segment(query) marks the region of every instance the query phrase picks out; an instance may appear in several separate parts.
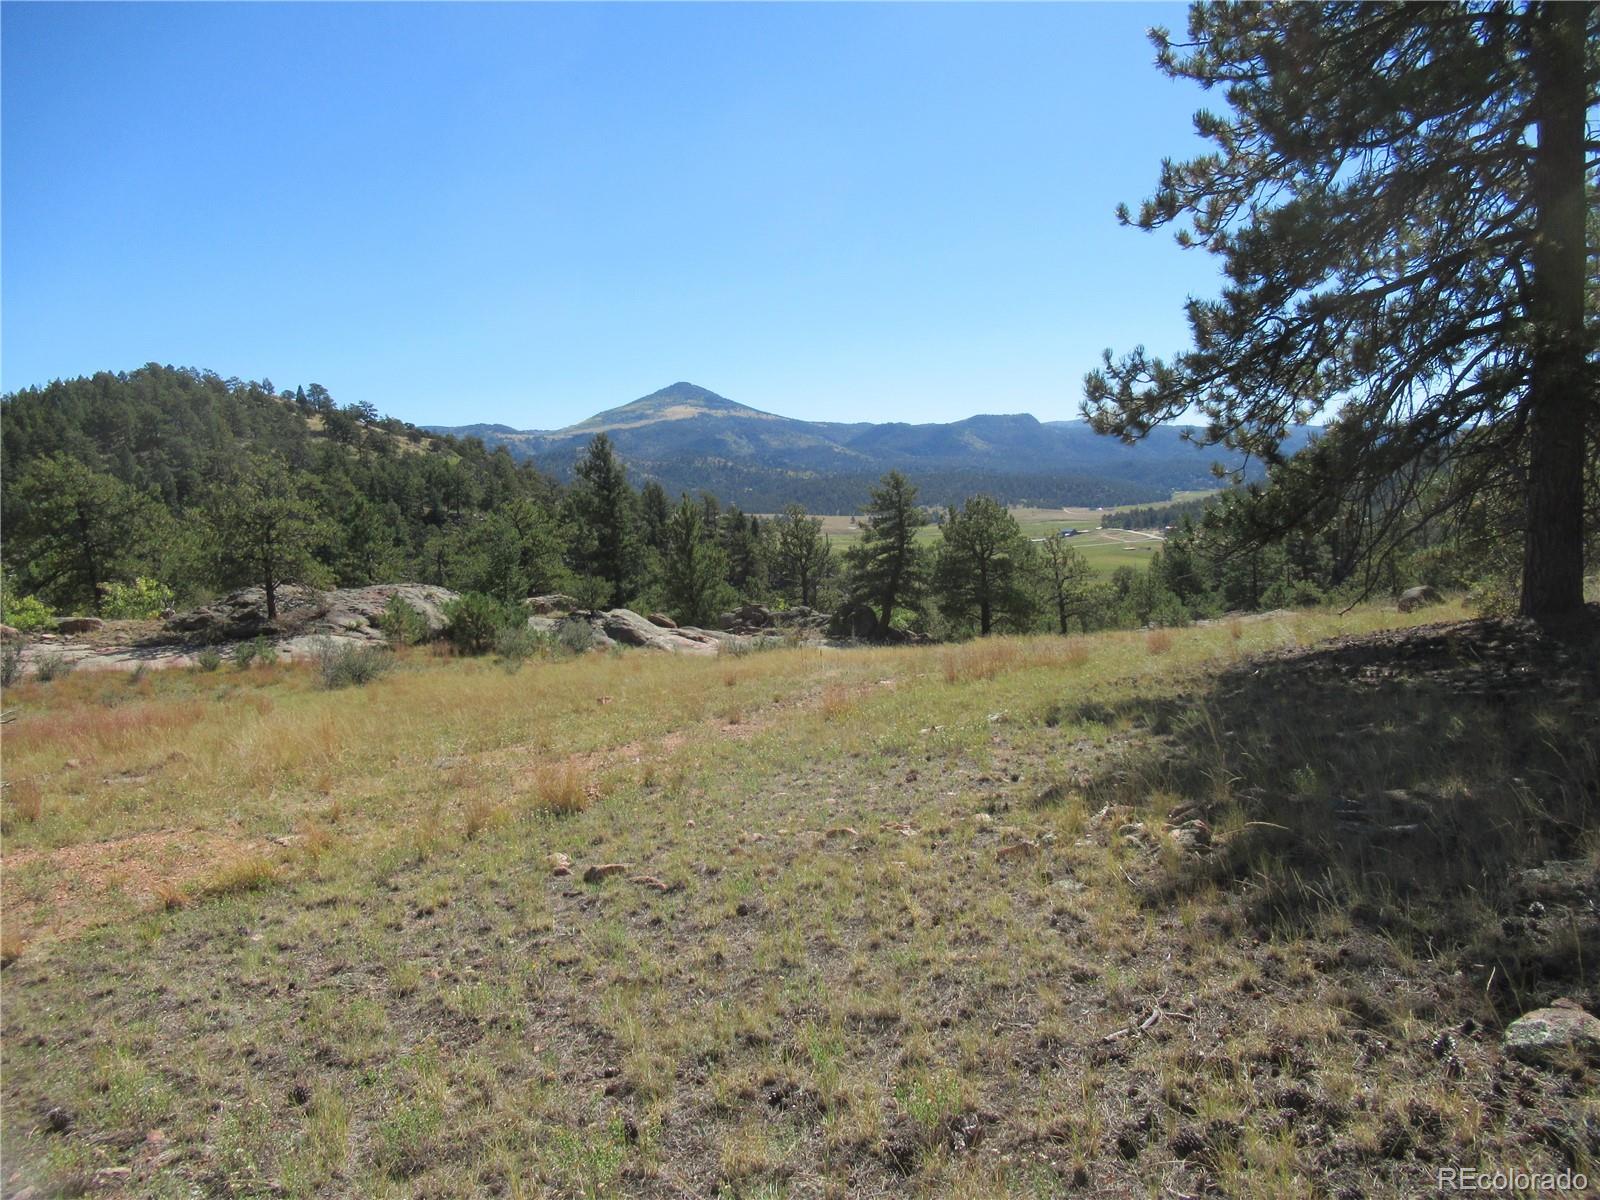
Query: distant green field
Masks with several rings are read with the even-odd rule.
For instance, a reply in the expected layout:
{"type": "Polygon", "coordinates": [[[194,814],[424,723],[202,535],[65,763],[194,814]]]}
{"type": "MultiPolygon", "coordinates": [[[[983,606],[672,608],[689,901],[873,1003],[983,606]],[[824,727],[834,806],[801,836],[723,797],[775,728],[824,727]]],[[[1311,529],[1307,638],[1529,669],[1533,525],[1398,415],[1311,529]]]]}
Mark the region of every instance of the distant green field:
{"type": "MultiPolygon", "coordinates": [[[[1016,508],[1011,509],[1025,536],[1034,539],[1050,537],[1069,527],[1084,531],[1070,541],[1098,573],[1108,575],[1121,566],[1143,566],[1163,543],[1156,531],[1103,530],[1099,527],[1103,515],[1118,509],[1079,508],[1062,509],[1016,508]]],[[[845,549],[860,537],[861,530],[853,517],[846,515],[821,516],[824,530],[838,551],[845,549]]],[[[933,544],[939,537],[937,527],[927,526],[919,534],[924,543],[933,544]]],[[[1174,500],[1188,499],[1204,493],[1175,494],[1174,500]]]]}

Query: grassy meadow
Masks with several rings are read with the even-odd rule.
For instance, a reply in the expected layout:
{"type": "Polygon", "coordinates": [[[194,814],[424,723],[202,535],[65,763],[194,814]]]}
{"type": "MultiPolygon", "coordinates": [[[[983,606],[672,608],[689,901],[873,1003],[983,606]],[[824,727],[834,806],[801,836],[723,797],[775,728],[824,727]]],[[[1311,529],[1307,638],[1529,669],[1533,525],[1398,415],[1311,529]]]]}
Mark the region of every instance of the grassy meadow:
{"type": "MultiPolygon", "coordinates": [[[[996,639],[957,646],[845,651],[794,649],[699,660],[626,653],[505,668],[417,651],[369,687],[325,692],[305,667],[71,676],[6,692],[3,872],[4,1193],[122,1196],[570,1197],[1419,1195],[1442,1164],[1596,1169],[1600,1103],[1590,1068],[1538,1072],[1502,1058],[1497,1031],[1532,1003],[1600,990],[1593,924],[1507,932],[1525,910],[1520,872],[1552,858],[1594,867],[1595,698],[1551,685],[1508,694],[1396,658],[1350,664],[1321,640],[1462,615],[1363,608],[1079,638],[996,639]],[[1175,831],[1199,819],[1208,845],[1193,853],[1175,831]]],[[[1478,661],[1445,640],[1450,671],[1478,661]]]]}
{"type": "MultiPolygon", "coordinates": [[[[1064,528],[1077,528],[1082,532],[1069,542],[1100,575],[1109,575],[1120,566],[1143,568],[1163,543],[1159,531],[1102,529],[1100,523],[1104,513],[1119,510],[1080,507],[1053,509],[1014,506],[1010,511],[1026,537],[1035,540],[1054,536],[1064,528]]],[[[862,536],[862,527],[849,515],[818,516],[837,553],[845,550],[862,536]]],[[[929,524],[918,531],[918,538],[924,545],[935,546],[939,537],[938,527],[929,524]]],[[[1182,500],[1206,493],[1175,493],[1173,500],[1182,500]]]]}

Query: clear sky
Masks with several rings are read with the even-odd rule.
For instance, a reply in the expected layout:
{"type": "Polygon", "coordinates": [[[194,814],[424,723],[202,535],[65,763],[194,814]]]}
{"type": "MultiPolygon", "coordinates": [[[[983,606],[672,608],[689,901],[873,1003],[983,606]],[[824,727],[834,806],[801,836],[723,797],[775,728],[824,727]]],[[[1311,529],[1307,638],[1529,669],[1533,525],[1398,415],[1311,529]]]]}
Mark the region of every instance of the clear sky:
{"type": "Polygon", "coordinates": [[[362,400],[415,423],[501,422],[521,428],[556,428],[681,379],[781,414],[818,419],[948,420],[986,411],[1076,417],[1083,376],[1106,346],[1170,351],[1186,345],[1182,300],[1219,287],[1211,257],[1115,224],[1113,207],[1150,193],[1162,158],[1196,151],[1191,116],[1205,94],[1160,75],[1143,31],[1154,22],[1182,30],[1185,9],[1174,5],[9,4],[4,4],[0,170],[0,389],[157,361],[283,384],[322,382],[342,404],[362,400]]]}

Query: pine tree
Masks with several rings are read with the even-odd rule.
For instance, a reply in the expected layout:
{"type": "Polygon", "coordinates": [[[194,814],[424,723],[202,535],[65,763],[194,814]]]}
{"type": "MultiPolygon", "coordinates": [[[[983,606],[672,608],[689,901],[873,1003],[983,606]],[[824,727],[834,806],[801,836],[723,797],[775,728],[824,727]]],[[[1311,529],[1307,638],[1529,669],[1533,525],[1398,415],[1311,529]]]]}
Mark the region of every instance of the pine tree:
{"type": "Polygon", "coordinates": [[[574,548],[579,572],[603,579],[609,584],[611,607],[625,606],[639,580],[642,550],[638,528],[638,500],[626,476],[626,469],[605,433],[596,434],[575,467],[575,483],[570,497],[579,536],[574,548]]]}
{"type": "Polygon", "coordinates": [[[326,531],[319,508],[299,492],[285,464],[273,458],[255,457],[248,459],[238,476],[217,483],[210,496],[206,514],[217,578],[226,586],[253,584],[263,587],[269,621],[277,618],[277,588],[288,582],[322,584],[327,574],[314,553],[326,531]]]}
{"type": "Polygon", "coordinates": [[[997,615],[1005,615],[1016,627],[1025,627],[1032,603],[1025,586],[1030,547],[1012,514],[987,495],[970,498],[960,510],[951,505],[944,522],[933,582],[941,610],[951,620],[965,623],[976,618],[980,636],[990,635],[997,615]]]}
{"type": "Polygon", "coordinates": [[[918,607],[926,584],[926,558],[916,543],[916,532],[927,520],[916,504],[916,488],[899,471],[890,471],[871,492],[869,504],[864,511],[865,525],[860,541],[846,552],[852,599],[879,608],[880,630],[889,630],[896,607],[918,607]]]}
{"type": "Polygon", "coordinates": [[[799,604],[811,607],[817,607],[819,589],[833,571],[832,545],[823,530],[821,519],[808,516],[804,505],[790,504],[775,520],[774,568],[779,584],[785,595],[799,604]]]}
{"type": "Polygon", "coordinates": [[[1286,495],[1263,506],[1262,533],[1328,520],[1341,508],[1361,513],[1370,550],[1405,522],[1459,509],[1487,489],[1520,498],[1523,612],[1557,617],[1582,605],[1585,463],[1600,461],[1600,394],[1593,355],[1597,312],[1586,300],[1586,174],[1600,162],[1600,146],[1586,132],[1586,111],[1600,99],[1600,8],[1593,3],[1271,4],[1194,5],[1186,44],[1154,30],[1159,65],[1169,75],[1225,87],[1229,114],[1199,113],[1195,126],[1217,151],[1186,163],[1165,163],[1156,193],[1130,221],[1147,230],[1188,218],[1177,239],[1221,255],[1230,281],[1220,300],[1189,304],[1194,347],[1168,363],[1137,350],[1087,377],[1085,409],[1097,428],[1132,439],[1194,407],[1208,419],[1206,437],[1275,462],[1286,428],[1331,408],[1340,414],[1298,467],[1271,485],[1286,495]],[[1429,512],[1414,502],[1434,488],[1429,512]]]}
{"type": "Polygon", "coordinates": [[[669,607],[681,624],[708,625],[732,594],[726,582],[727,560],[722,550],[708,535],[703,506],[684,497],[668,524],[666,551],[662,561],[663,585],[669,607]]]}
{"type": "Polygon", "coordinates": [[[143,553],[151,546],[161,513],[157,503],[111,475],[99,472],[65,455],[59,454],[31,462],[7,491],[5,510],[7,560],[20,565],[19,582],[25,590],[39,592],[62,608],[87,607],[99,612],[103,584],[140,573],[144,567],[143,553]]]}
{"type": "Polygon", "coordinates": [[[1076,616],[1082,623],[1090,600],[1095,573],[1082,553],[1059,537],[1046,538],[1040,560],[1048,604],[1056,613],[1060,635],[1069,633],[1069,623],[1076,616]]]}

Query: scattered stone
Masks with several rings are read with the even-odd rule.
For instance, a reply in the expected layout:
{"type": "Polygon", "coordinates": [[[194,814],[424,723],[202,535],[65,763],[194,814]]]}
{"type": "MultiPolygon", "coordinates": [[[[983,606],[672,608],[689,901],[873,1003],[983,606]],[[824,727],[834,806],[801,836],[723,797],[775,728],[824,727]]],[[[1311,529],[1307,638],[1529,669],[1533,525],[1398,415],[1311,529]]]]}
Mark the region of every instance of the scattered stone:
{"type": "Polygon", "coordinates": [[[1437,590],[1428,584],[1408,589],[1401,593],[1398,602],[1399,612],[1408,613],[1426,605],[1441,603],[1443,598],[1437,590]]]}
{"type": "Polygon", "coordinates": [[[551,875],[560,877],[570,876],[572,872],[572,861],[568,855],[558,852],[548,855],[547,862],[551,869],[551,875]]]}
{"type": "Polygon", "coordinates": [[[1550,1006],[1527,1013],[1510,1023],[1501,1039],[1504,1049],[1514,1057],[1531,1065],[1556,1066],[1575,1055],[1600,1062],[1600,1021],[1569,998],[1554,1000],[1550,1006]]]}
{"type": "Polygon", "coordinates": [[[583,878],[584,883],[595,883],[624,872],[629,868],[630,864],[624,863],[593,864],[584,871],[583,878]]]}
{"type": "Polygon", "coordinates": [[[55,626],[56,632],[65,635],[75,635],[96,632],[104,628],[104,622],[101,618],[89,616],[82,617],[68,617],[57,620],[55,626]]]}

